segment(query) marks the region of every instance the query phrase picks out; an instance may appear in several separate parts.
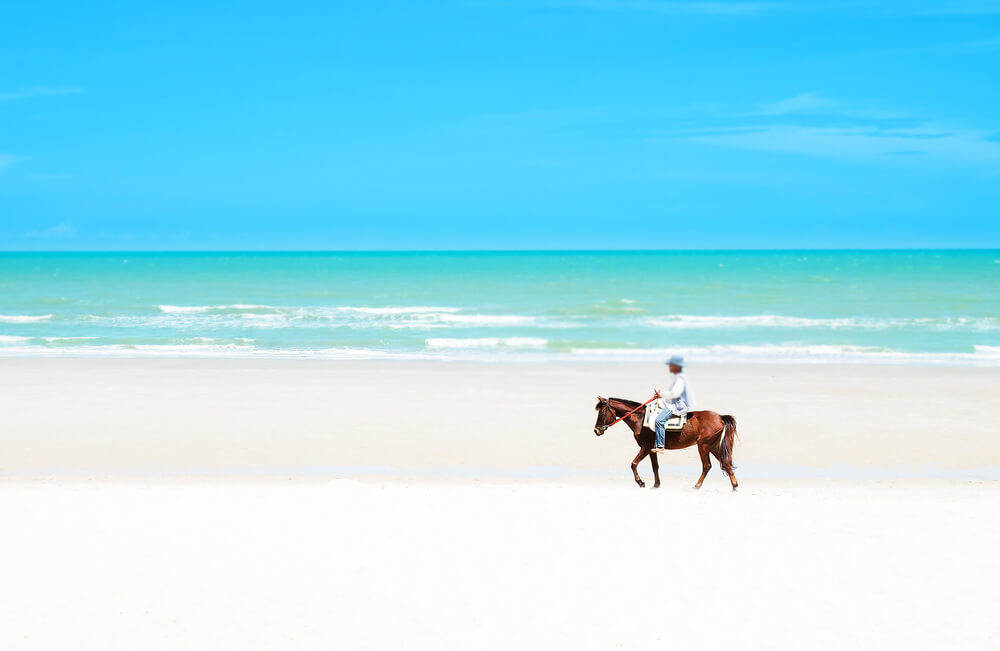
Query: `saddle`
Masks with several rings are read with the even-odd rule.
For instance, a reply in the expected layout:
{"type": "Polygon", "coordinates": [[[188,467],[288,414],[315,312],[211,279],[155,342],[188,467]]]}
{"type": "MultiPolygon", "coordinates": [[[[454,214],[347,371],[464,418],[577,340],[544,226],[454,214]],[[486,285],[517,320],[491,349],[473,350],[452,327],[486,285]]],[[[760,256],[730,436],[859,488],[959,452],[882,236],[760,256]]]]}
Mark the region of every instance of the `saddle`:
{"type": "Polygon", "coordinates": [[[679,431],[683,429],[687,420],[687,412],[670,417],[666,422],[664,427],[665,431],[679,431]]]}
{"type": "MultiPolygon", "coordinates": [[[[665,404],[659,399],[647,406],[644,421],[644,426],[650,429],[654,429],[655,425],[655,419],[664,408],[665,404]]],[[[682,430],[687,421],[687,412],[673,415],[665,422],[665,431],[669,432],[674,431],[674,432],[682,430]]]]}

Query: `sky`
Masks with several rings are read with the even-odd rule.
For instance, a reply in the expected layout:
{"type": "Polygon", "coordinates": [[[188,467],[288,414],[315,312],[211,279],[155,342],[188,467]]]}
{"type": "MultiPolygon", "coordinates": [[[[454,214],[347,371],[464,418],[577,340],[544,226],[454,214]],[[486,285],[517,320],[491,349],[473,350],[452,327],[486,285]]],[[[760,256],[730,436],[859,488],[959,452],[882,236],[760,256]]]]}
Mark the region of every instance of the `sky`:
{"type": "Polygon", "coordinates": [[[289,249],[695,249],[1000,247],[1000,1],[938,2],[676,2],[653,0],[472,0],[445,2],[11,2],[0,3],[0,250],[289,249]]]}

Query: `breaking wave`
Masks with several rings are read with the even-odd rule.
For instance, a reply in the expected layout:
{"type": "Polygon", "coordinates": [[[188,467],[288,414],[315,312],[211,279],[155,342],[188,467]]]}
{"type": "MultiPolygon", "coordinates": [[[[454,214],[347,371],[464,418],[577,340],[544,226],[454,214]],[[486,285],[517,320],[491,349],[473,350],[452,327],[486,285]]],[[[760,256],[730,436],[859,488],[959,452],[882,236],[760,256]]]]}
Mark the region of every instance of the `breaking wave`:
{"type": "Polygon", "coordinates": [[[264,305],[242,304],[233,304],[231,305],[199,306],[189,306],[157,305],[160,311],[166,313],[178,313],[182,314],[201,313],[251,312],[276,312],[283,309],[264,305]]]}
{"type": "Polygon", "coordinates": [[[77,318],[113,327],[147,328],[217,328],[232,327],[276,329],[285,328],[321,328],[325,327],[411,329],[436,329],[454,327],[573,327],[570,323],[550,321],[527,315],[482,313],[458,307],[432,306],[397,306],[375,307],[356,306],[316,307],[286,307],[244,304],[194,306],[156,305],[158,313],[122,315],[86,314],[77,318]]]}
{"type": "MultiPolygon", "coordinates": [[[[87,314],[77,317],[113,327],[186,328],[219,328],[223,327],[272,329],[342,327],[355,329],[372,328],[404,329],[499,328],[577,329],[592,327],[602,328],[683,331],[748,330],[873,331],[894,330],[916,332],[964,331],[969,332],[1000,332],[1000,317],[841,317],[817,318],[766,314],[735,316],[680,315],[650,316],[598,313],[542,316],[538,315],[485,313],[469,308],[446,306],[386,306],[288,307],[248,304],[191,306],[157,305],[158,313],[122,315],[87,314]]],[[[41,317],[0,317],[0,321],[21,322],[49,319],[52,315],[41,317]]]]}
{"type": "Polygon", "coordinates": [[[54,314],[48,314],[46,315],[0,315],[0,323],[29,323],[49,321],[53,318],[54,314]]]}
{"type": "Polygon", "coordinates": [[[655,349],[625,348],[574,348],[569,352],[578,359],[602,360],[645,360],[665,358],[672,354],[679,354],[708,363],[749,362],[756,363],[903,363],[960,364],[1000,366],[1000,346],[974,346],[972,353],[950,352],[913,352],[873,346],[841,345],[796,345],[763,344],[759,345],[720,345],[655,349]]]}
{"type": "MultiPolygon", "coordinates": [[[[576,307],[557,307],[541,314],[529,309],[443,305],[349,305],[287,306],[252,303],[184,305],[146,303],[130,312],[99,312],[84,314],[73,312],[39,315],[0,315],[0,351],[1,355],[188,356],[312,358],[338,359],[657,360],[679,352],[698,362],[801,363],[914,363],[1000,366],[1000,316],[909,317],[810,317],[769,314],[737,315],[646,314],[594,308],[592,303],[581,303],[576,307]]],[[[639,311],[628,298],[614,302],[639,311]]],[[[29,305],[9,312],[31,312],[29,305]]]]}
{"type": "Polygon", "coordinates": [[[527,337],[489,337],[485,338],[430,338],[426,340],[427,346],[431,348],[521,348],[544,348],[548,343],[547,339],[527,337]]]}
{"type": "Polygon", "coordinates": [[[740,328],[814,328],[880,330],[895,328],[964,329],[985,331],[1000,330],[1000,318],[988,317],[925,318],[919,317],[905,318],[848,317],[838,318],[812,318],[776,315],[720,316],[672,315],[663,317],[652,317],[645,320],[646,324],[653,327],[683,330],[689,329],[740,328]]]}
{"type": "Polygon", "coordinates": [[[564,351],[552,349],[546,339],[528,337],[438,338],[428,339],[423,350],[387,350],[373,347],[273,348],[257,345],[251,341],[218,342],[190,340],[186,343],[165,344],[43,345],[28,337],[0,337],[0,356],[52,357],[67,356],[98,357],[189,357],[357,360],[381,359],[463,361],[504,361],[527,362],[570,360],[584,362],[659,362],[671,354],[683,354],[693,363],[757,363],[778,364],[819,363],[920,364],[1000,367],[1000,346],[976,345],[973,352],[909,352],[872,346],[798,345],[724,345],[670,348],[574,348],[564,351]]]}

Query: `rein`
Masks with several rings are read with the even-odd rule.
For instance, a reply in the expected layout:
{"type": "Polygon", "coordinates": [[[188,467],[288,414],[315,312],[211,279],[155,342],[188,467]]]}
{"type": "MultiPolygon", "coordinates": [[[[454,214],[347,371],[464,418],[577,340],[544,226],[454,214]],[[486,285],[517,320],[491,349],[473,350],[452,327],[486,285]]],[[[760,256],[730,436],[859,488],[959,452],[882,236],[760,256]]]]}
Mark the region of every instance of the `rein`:
{"type": "MultiPolygon", "coordinates": [[[[655,396],[641,405],[638,406],[605,427],[607,429],[614,425],[623,420],[645,406],[654,401],[656,398],[655,396]]],[[[610,399],[608,399],[608,405],[610,408],[610,399]]]]}

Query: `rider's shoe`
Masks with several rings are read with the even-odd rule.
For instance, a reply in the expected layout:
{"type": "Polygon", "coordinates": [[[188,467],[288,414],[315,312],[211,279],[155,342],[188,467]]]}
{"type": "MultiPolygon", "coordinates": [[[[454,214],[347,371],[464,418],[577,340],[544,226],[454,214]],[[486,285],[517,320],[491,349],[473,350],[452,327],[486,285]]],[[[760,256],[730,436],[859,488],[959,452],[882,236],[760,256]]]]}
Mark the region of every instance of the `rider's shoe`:
{"type": "Polygon", "coordinates": [[[653,448],[651,451],[658,454],[662,454],[666,452],[666,448],[653,448]]]}

